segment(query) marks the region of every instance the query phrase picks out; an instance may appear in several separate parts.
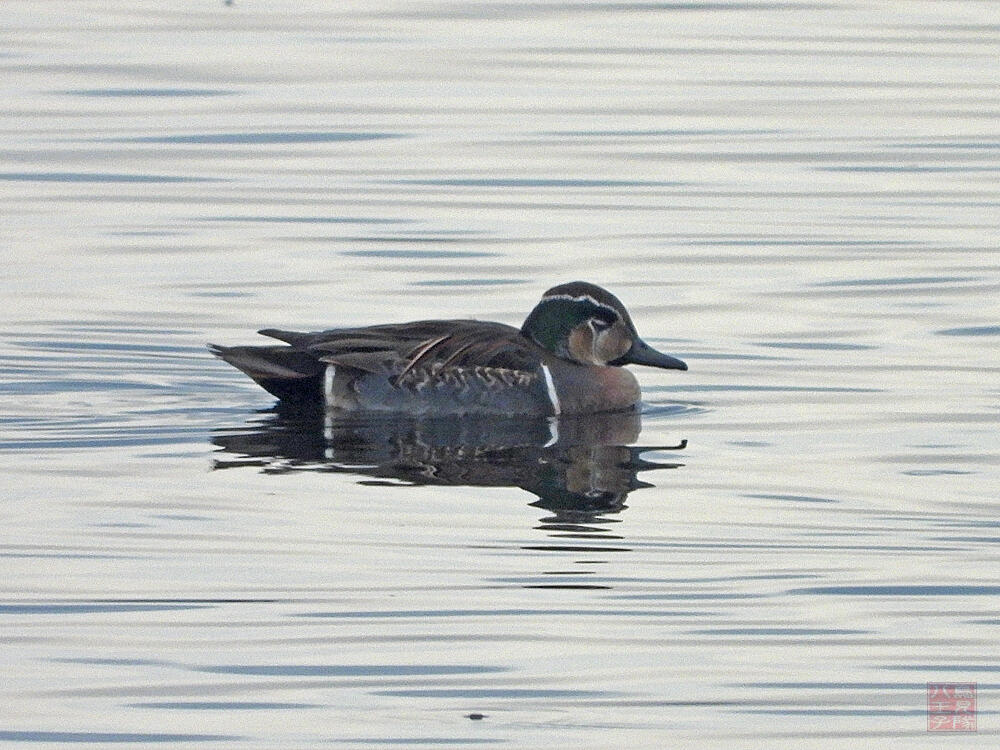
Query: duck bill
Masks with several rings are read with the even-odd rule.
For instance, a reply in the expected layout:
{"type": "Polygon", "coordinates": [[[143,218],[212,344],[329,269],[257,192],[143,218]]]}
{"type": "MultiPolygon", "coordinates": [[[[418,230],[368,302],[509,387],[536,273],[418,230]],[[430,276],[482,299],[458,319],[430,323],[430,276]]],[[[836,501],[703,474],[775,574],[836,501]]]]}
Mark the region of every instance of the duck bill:
{"type": "Polygon", "coordinates": [[[629,351],[613,364],[617,365],[632,364],[643,365],[665,369],[687,370],[688,368],[685,362],[669,355],[657,351],[640,339],[636,339],[629,351]]]}

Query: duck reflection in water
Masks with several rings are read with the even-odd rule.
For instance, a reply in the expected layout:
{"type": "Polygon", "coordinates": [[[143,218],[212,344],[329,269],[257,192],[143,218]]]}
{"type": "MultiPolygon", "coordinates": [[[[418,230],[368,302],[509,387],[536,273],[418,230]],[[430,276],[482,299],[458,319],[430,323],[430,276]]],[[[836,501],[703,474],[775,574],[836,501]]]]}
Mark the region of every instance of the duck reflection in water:
{"type": "Polygon", "coordinates": [[[623,511],[628,493],[651,485],[636,478],[641,471],[679,467],[683,464],[647,461],[641,457],[645,451],[683,450],[687,442],[666,446],[634,446],[641,428],[638,412],[612,413],[572,417],[506,418],[404,418],[380,416],[333,416],[321,410],[288,409],[280,405],[246,427],[215,431],[213,442],[233,458],[216,458],[213,468],[256,467],[267,473],[310,471],[356,474],[367,478],[359,483],[369,485],[520,487],[539,498],[531,504],[553,514],[542,520],[542,528],[592,532],[585,525],[612,521],[603,517],[623,511]]]}

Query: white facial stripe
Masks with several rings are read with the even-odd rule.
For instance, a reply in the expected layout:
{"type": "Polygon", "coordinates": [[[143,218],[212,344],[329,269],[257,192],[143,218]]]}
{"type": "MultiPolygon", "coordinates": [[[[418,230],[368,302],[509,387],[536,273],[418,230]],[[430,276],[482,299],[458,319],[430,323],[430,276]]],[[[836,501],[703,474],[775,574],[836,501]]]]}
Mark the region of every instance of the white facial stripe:
{"type": "Polygon", "coordinates": [[[615,317],[620,319],[620,314],[616,309],[598,301],[589,295],[578,296],[576,297],[565,294],[558,294],[554,295],[548,295],[542,299],[562,299],[575,302],[586,301],[601,309],[605,310],[610,313],[615,317]]]}
{"type": "Polygon", "coordinates": [[[541,364],[541,369],[544,377],[549,398],[553,408],[554,415],[557,416],[561,414],[561,409],[553,378],[549,369],[545,364],[541,364]]]}
{"type": "Polygon", "coordinates": [[[591,318],[586,321],[588,325],[594,333],[595,337],[600,334],[605,332],[613,325],[604,320],[596,318],[591,318]]]}

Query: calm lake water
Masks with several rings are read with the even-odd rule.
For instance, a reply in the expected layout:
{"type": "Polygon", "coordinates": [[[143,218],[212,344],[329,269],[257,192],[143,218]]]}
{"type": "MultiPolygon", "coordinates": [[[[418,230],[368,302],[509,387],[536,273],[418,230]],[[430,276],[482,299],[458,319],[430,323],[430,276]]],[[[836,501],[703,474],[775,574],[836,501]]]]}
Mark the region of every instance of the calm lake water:
{"type": "Polygon", "coordinates": [[[1000,726],[1000,356],[1000,254],[1000,10],[995,3],[701,2],[14,2],[2,4],[0,407],[2,475],[0,744],[295,748],[427,746],[714,748],[994,747],[1000,726]],[[642,414],[551,423],[348,421],[277,411],[267,393],[207,352],[205,343],[254,343],[257,327],[308,329],[466,315],[518,324],[547,287],[578,278],[602,284],[623,298],[648,342],[689,362],[689,373],[635,368],[645,393],[642,414]],[[928,733],[927,682],[978,683],[978,735],[928,733]]]}

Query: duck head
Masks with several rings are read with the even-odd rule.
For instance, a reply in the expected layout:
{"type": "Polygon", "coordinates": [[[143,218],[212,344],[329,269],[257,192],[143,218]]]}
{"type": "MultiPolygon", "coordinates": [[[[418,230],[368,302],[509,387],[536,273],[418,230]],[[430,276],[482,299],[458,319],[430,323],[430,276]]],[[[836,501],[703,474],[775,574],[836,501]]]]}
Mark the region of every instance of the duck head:
{"type": "Polygon", "coordinates": [[[563,359],[585,365],[618,366],[638,364],[667,369],[687,370],[687,365],[683,361],[655,350],[640,338],[626,309],[619,299],[601,287],[585,282],[570,282],[549,289],[529,315],[521,329],[522,334],[543,348],[563,359]]]}

